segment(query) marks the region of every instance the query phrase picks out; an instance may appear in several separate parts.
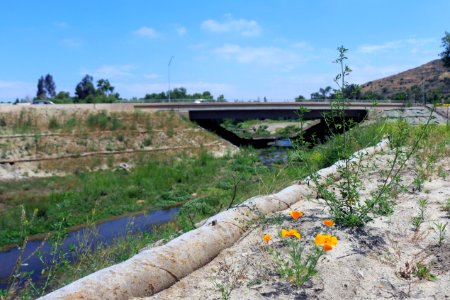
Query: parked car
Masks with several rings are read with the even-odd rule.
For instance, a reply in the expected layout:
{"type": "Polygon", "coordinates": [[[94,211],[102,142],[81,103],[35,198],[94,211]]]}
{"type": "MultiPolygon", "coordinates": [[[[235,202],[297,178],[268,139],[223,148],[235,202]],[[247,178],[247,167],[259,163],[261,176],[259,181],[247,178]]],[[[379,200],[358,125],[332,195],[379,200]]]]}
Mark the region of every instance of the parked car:
{"type": "Polygon", "coordinates": [[[35,100],[31,103],[34,104],[42,104],[46,105],[51,104],[55,104],[51,101],[47,100],[35,100]]]}

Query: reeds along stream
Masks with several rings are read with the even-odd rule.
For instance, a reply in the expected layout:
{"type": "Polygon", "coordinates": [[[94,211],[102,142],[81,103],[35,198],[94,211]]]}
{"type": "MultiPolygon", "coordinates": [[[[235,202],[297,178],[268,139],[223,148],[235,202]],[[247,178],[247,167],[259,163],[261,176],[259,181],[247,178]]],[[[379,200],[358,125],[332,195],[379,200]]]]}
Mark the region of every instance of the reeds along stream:
{"type": "MultiPolygon", "coordinates": [[[[88,247],[86,250],[92,249],[98,245],[108,245],[116,239],[140,231],[150,231],[152,226],[168,222],[174,218],[180,208],[172,208],[170,209],[153,211],[145,214],[123,217],[107,221],[94,226],[81,228],[75,231],[70,232],[62,242],[56,252],[64,254],[65,259],[72,262],[77,260],[77,249],[88,247]]],[[[27,243],[22,255],[22,262],[20,268],[14,272],[24,274],[30,272],[30,278],[35,282],[39,282],[41,276],[41,272],[47,263],[53,260],[52,254],[55,250],[48,241],[42,240],[32,240],[27,243]]],[[[0,252],[0,289],[5,289],[14,270],[15,265],[22,251],[17,247],[4,251],[0,252]]]]}

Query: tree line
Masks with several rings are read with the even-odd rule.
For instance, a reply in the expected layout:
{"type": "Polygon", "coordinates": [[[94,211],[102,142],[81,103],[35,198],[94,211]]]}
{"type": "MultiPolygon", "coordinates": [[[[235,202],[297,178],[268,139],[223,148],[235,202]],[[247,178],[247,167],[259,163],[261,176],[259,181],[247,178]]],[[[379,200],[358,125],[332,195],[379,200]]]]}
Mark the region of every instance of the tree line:
{"type": "Polygon", "coordinates": [[[146,94],[143,99],[145,100],[149,100],[152,102],[165,102],[169,101],[180,102],[191,102],[196,100],[204,102],[214,102],[212,101],[221,102],[226,102],[224,95],[219,95],[215,100],[213,95],[209,91],[205,91],[201,93],[188,94],[186,88],[182,87],[178,87],[180,88],[175,88],[166,92],[146,94]]]}
{"type": "Polygon", "coordinates": [[[69,92],[63,91],[56,93],[56,85],[51,74],[47,74],[46,76],[42,76],[38,79],[37,90],[35,100],[51,100],[57,103],[112,103],[121,100],[119,93],[114,93],[114,86],[112,86],[108,79],[100,79],[94,84],[93,76],[85,75],[75,88],[75,96],[72,97],[69,92]]]}
{"type": "MultiPolygon", "coordinates": [[[[342,89],[342,94],[345,99],[354,100],[395,100],[409,102],[432,103],[438,101],[443,101],[448,102],[450,99],[444,95],[439,88],[428,90],[418,85],[414,85],[411,87],[397,92],[388,97],[384,96],[383,94],[389,92],[387,87],[382,88],[381,93],[369,91],[370,92],[362,92],[361,86],[357,84],[350,84],[342,89]]],[[[327,87],[318,89],[320,90],[310,95],[310,101],[325,100],[331,100],[336,99],[336,95],[331,87],[327,85],[327,87]]],[[[303,96],[301,95],[295,98],[296,103],[308,100],[303,96]]]]}
{"type": "MultiPolygon", "coordinates": [[[[57,93],[55,81],[50,73],[38,79],[36,97],[32,100],[50,100],[56,103],[64,104],[65,103],[112,103],[122,101],[126,101],[126,99],[121,98],[119,93],[114,92],[115,88],[108,79],[100,79],[95,82],[92,76],[86,74],[75,87],[75,95],[71,96],[69,92],[65,91],[61,91],[57,93]]],[[[153,102],[165,102],[169,101],[178,102],[192,102],[197,100],[203,102],[226,102],[225,95],[219,95],[216,100],[210,91],[206,91],[199,93],[188,94],[185,87],[178,87],[166,92],[154,93],[149,93],[144,96],[143,100],[153,102]]],[[[131,101],[138,101],[143,99],[132,98],[131,101]]],[[[15,101],[18,103],[19,99],[15,101]]]]}

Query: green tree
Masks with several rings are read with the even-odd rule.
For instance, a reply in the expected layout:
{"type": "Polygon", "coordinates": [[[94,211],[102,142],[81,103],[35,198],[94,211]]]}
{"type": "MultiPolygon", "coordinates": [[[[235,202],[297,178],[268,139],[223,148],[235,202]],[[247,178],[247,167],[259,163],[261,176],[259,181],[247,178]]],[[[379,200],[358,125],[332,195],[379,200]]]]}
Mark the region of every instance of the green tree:
{"type": "Polygon", "coordinates": [[[73,99],[71,97],[69,92],[61,91],[54,97],[55,104],[56,103],[69,103],[73,102],[73,99]]]}
{"type": "Polygon", "coordinates": [[[443,101],[442,92],[439,88],[435,88],[437,89],[432,89],[427,98],[429,98],[426,100],[428,100],[432,103],[436,102],[440,102],[442,99],[443,101]]]}
{"type": "Polygon", "coordinates": [[[108,79],[101,79],[97,81],[97,93],[103,94],[106,95],[112,94],[115,88],[110,83],[108,79]]]}
{"type": "Polygon", "coordinates": [[[322,99],[327,99],[329,97],[330,93],[332,90],[333,89],[329,86],[325,87],[327,88],[320,88],[319,90],[320,96],[321,94],[322,99]]]}
{"type": "Polygon", "coordinates": [[[319,92],[315,92],[311,94],[310,97],[311,100],[321,99],[321,94],[319,92]]]}
{"type": "Polygon", "coordinates": [[[449,32],[445,32],[445,36],[442,39],[442,46],[444,49],[444,50],[441,54],[440,52],[440,57],[441,57],[444,64],[444,66],[449,67],[450,69],[450,34],[449,32]]]}
{"type": "Polygon", "coordinates": [[[210,92],[208,91],[204,91],[202,94],[202,99],[205,99],[210,101],[214,100],[214,98],[210,92]]]}
{"type": "Polygon", "coordinates": [[[48,97],[54,98],[56,95],[56,85],[51,74],[47,74],[44,79],[44,87],[48,97]]]}
{"type": "Polygon", "coordinates": [[[404,92],[399,92],[397,93],[392,96],[392,100],[401,100],[403,101],[408,99],[408,94],[404,92]]]}
{"type": "Polygon", "coordinates": [[[423,94],[421,86],[415,85],[411,87],[410,92],[412,100],[414,100],[416,102],[420,102],[422,100],[423,94]]]}
{"type": "Polygon", "coordinates": [[[37,89],[36,98],[39,99],[46,99],[47,97],[44,85],[44,78],[42,75],[38,80],[37,89]]]}
{"type": "Polygon", "coordinates": [[[83,100],[84,100],[89,96],[95,96],[95,91],[96,93],[95,87],[93,83],[93,77],[87,74],[83,78],[80,83],[78,83],[75,90],[75,94],[77,95],[78,101],[83,100]]]}
{"type": "Polygon", "coordinates": [[[56,86],[53,79],[52,75],[48,74],[45,77],[41,76],[38,80],[36,98],[39,99],[44,99],[51,98],[55,97],[56,93],[56,86]]]}
{"type": "Polygon", "coordinates": [[[359,85],[355,84],[347,84],[342,90],[343,95],[345,99],[360,99],[361,97],[361,89],[359,85]]]}
{"type": "Polygon", "coordinates": [[[218,102],[226,102],[226,100],[223,94],[222,94],[218,96],[217,101],[218,102]]]}
{"type": "MultiPolygon", "coordinates": [[[[146,94],[144,98],[146,100],[150,100],[153,102],[160,102],[165,101],[168,97],[170,92],[170,100],[185,101],[191,101],[194,99],[203,99],[209,101],[213,101],[214,99],[213,95],[209,91],[205,91],[201,93],[188,94],[186,88],[182,87],[177,88],[172,89],[174,90],[169,90],[167,94],[163,92],[157,93],[146,94]]],[[[226,101],[223,95],[222,96],[221,100],[218,99],[221,103],[226,101]]]]}
{"type": "Polygon", "coordinates": [[[182,87],[178,88],[174,88],[170,93],[171,99],[186,99],[188,98],[186,92],[186,88],[182,87]]]}
{"type": "Polygon", "coordinates": [[[304,96],[300,95],[295,98],[295,102],[302,102],[302,101],[306,100],[304,96]]]}

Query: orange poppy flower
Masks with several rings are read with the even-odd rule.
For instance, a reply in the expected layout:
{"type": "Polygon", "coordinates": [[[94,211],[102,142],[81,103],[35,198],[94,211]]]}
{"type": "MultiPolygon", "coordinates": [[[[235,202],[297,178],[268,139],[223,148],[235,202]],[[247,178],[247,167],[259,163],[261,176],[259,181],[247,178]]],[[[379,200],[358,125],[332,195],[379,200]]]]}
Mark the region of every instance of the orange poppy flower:
{"type": "Polygon", "coordinates": [[[294,220],[296,220],[302,216],[303,216],[304,213],[300,211],[292,211],[291,210],[290,215],[294,220]]]}
{"type": "Polygon", "coordinates": [[[315,240],[315,245],[318,246],[327,244],[328,245],[332,247],[336,246],[338,242],[337,238],[336,237],[329,234],[324,235],[319,233],[319,234],[316,235],[315,240]]]}
{"type": "Polygon", "coordinates": [[[263,241],[265,241],[267,243],[273,238],[269,235],[265,234],[264,236],[263,234],[263,241]]]}
{"type": "Polygon", "coordinates": [[[301,237],[301,235],[298,230],[294,229],[287,230],[283,229],[281,231],[281,235],[283,238],[286,237],[293,236],[297,238],[298,239],[302,238],[301,237]]]}
{"type": "Polygon", "coordinates": [[[329,251],[333,249],[333,246],[329,244],[324,244],[323,247],[324,252],[325,251],[329,251]]]}
{"type": "Polygon", "coordinates": [[[335,225],[335,222],[333,220],[327,219],[328,220],[324,220],[323,223],[325,226],[331,227],[335,225]]]}

